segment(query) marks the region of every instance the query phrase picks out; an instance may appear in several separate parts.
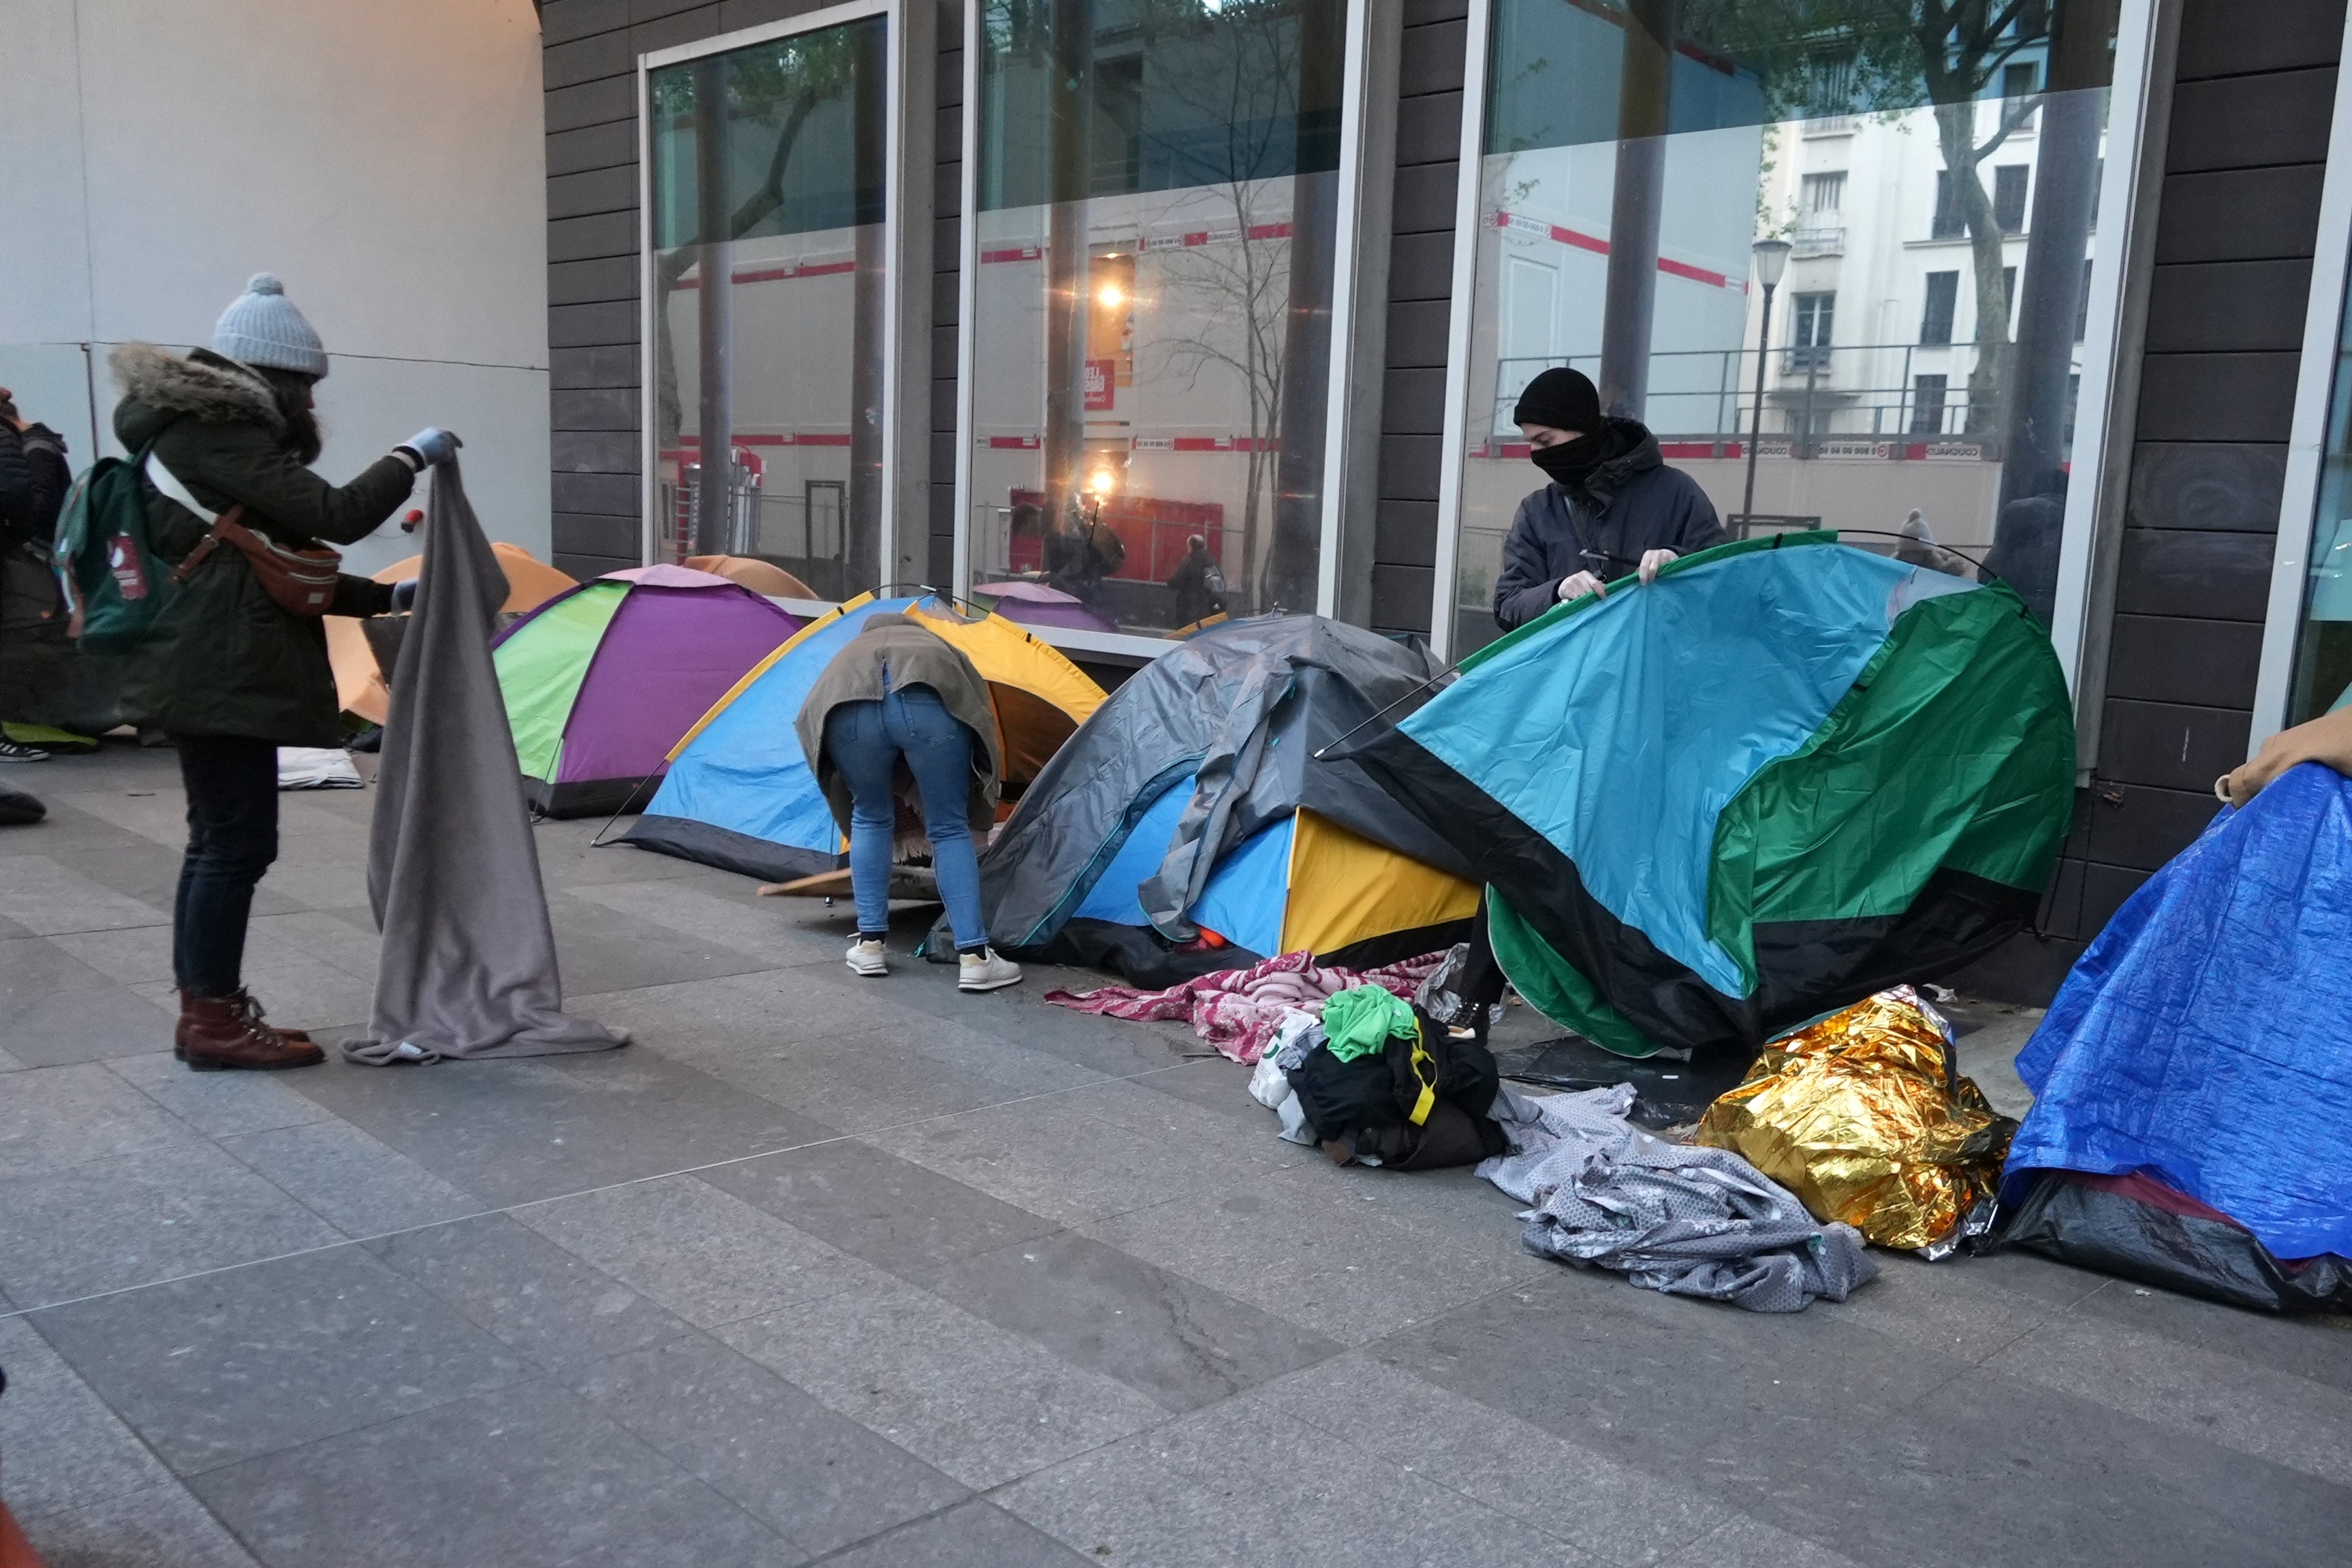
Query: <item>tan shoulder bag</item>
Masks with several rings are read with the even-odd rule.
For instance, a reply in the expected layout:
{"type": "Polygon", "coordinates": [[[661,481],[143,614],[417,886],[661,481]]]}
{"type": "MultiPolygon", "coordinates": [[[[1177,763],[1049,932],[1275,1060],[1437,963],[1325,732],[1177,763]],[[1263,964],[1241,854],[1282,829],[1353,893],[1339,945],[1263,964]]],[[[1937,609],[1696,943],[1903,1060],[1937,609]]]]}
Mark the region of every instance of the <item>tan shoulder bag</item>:
{"type": "Polygon", "coordinates": [[[245,554],[255,576],[275,604],[291,616],[323,616],[332,602],[341,566],[341,553],[323,547],[290,551],[238,521],[245,509],[241,503],[217,514],[204,507],[151,451],[144,466],[149,479],[162,493],[211,525],[209,532],[172,573],[174,586],[184,585],[224,542],[245,554]]]}

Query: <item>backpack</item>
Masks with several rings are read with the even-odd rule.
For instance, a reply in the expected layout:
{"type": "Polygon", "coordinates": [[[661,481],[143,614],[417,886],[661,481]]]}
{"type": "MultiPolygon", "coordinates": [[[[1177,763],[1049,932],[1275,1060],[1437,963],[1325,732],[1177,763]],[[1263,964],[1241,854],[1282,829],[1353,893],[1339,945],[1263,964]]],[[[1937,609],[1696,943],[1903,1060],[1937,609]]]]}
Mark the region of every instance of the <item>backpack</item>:
{"type": "Polygon", "coordinates": [[[88,652],[112,653],[125,651],[144,637],[173,591],[171,570],[153,552],[149,533],[147,485],[141,472],[145,452],[133,458],[101,458],[76,480],[60,511],[50,562],[69,608],[68,632],[88,652]]]}

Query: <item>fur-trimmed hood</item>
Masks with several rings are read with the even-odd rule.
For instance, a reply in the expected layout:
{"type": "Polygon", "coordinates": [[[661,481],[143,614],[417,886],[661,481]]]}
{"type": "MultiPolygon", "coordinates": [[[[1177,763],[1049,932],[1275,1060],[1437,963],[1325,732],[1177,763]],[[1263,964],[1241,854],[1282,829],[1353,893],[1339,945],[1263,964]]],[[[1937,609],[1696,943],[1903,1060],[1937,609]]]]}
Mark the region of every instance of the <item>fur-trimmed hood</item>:
{"type": "Polygon", "coordinates": [[[199,349],[184,358],[152,343],[128,342],[116,347],[109,356],[109,365],[124,395],[115,412],[114,426],[123,445],[136,452],[173,419],[186,416],[208,424],[259,424],[275,437],[283,436],[288,426],[269,384],[260,374],[209,350],[199,349]]]}

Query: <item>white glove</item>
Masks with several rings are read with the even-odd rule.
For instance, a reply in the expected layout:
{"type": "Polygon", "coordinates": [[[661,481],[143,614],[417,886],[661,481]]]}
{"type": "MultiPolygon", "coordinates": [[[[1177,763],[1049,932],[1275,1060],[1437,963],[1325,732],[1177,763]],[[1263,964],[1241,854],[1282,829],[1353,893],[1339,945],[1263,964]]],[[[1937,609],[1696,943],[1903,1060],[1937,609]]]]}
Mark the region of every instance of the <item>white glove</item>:
{"type": "Polygon", "coordinates": [[[1557,588],[1557,600],[1564,603],[1591,595],[1606,597],[1606,588],[1601,580],[1590,571],[1580,571],[1561,580],[1557,588]]]}
{"type": "Polygon", "coordinates": [[[1640,582],[1646,585],[1654,582],[1662,567],[1678,558],[1678,552],[1669,549],[1654,549],[1644,552],[1639,563],[1638,573],[1640,582]]]}
{"type": "Polygon", "coordinates": [[[453,433],[437,427],[427,427],[394,449],[415,457],[419,468],[449,460],[463,442],[453,433]]]}

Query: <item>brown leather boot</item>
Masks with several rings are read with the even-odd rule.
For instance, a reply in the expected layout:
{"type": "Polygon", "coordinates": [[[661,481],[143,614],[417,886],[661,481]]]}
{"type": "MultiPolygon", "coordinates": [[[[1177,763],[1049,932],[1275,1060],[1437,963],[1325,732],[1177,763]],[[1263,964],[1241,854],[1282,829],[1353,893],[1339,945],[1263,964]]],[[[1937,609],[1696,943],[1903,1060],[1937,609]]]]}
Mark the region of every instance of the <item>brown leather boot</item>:
{"type": "Polygon", "coordinates": [[[317,1065],[324,1060],[324,1053],[314,1042],[291,1039],[259,1020],[242,993],[225,997],[199,998],[183,992],[178,1053],[192,1070],[275,1070],[317,1065]]]}
{"type": "MultiPolygon", "coordinates": [[[[241,989],[226,999],[239,1004],[248,1018],[257,1024],[264,1023],[266,1010],[248,991],[241,989]]],[[[175,1032],[174,1058],[186,1060],[187,1015],[184,994],[183,1016],[175,1032]]],[[[301,1045],[312,1044],[310,1036],[305,1030],[277,1026],[264,1026],[288,1040],[301,1045]]]]}
{"type": "MultiPolygon", "coordinates": [[[[266,1008],[247,990],[242,989],[232,997],[243,1005],[249,1018],[257,1023],[264,1022],[266,1008]]],[[[281,1026],[270,1025],[267,1026],[291,1042],[307,1045],[312,1043],[311,1037],[304,1030],[281,1026]]]]}

